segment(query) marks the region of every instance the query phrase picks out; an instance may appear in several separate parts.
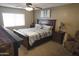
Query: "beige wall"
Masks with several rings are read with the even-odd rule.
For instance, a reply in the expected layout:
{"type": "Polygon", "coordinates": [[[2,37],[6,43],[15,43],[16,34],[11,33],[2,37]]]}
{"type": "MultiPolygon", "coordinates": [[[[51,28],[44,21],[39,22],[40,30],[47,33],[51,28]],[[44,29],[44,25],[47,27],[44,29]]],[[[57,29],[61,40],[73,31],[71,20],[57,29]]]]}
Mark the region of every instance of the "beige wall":
{"type": "Polygon", "coordinates": [[[33,12],[32,11],[28,12],[30,11],[26,11],[25,14],[25,20],[26,18],[25,22],[27,27],[31,27],[30,26],[33,22],[33,12]]]}
{"type": "MultiPolygon", "coordinates": [[[[21,9],[12,8],[6,7],[0,7],[0,25],[3,25],[3,19],[2,14],[3,12],[10,13],[21,13],[25,15],[25,26],[21,26],[13,27],[14,28],[20,28],[29,27],[33,21],[33,12],[29,12],[25,10],[21,9]]],[[[18,20],[18,22],[19,22],[19,21],[18,20]]]]}
{"type": "Polygon", "coordinates": [[[70,33],[73,37],[75,33],[78,29],[79,31],[79,4],[68,4],[70,5],[66,5],[59,7],[53,8],[51,14],[51,18],[56,18],[57,20],[57,24],[56,29],[58,29],[58,27],[60,24],[60,22],[63,22],[65,24],[66,28],[66,32],[70,33]]]}
{"type": "MultiPolygon", "coordinates": [[[[74,36],[75,33],[78,29],[79,31],[79,4],[70,4],[66,5],[57,7],[51,8],[51,18],[56,19],[57,20],[56,25],[56,30],[60,29],[59,28],[60,23],[63,22],[65,25],[65,31],[73,36],[74,36]]],[[[36,16],[35,19],[40,18],[39,15],[40,15],[40,11],[36,11],[35,16],[36,16]]]]}

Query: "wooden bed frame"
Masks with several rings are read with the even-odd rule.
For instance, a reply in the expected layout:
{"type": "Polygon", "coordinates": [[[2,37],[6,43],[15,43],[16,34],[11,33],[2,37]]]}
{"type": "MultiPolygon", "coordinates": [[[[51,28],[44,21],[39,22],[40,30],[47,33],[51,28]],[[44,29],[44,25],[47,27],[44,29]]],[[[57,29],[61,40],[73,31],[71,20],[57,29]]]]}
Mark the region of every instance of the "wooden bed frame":
{"type": "Polygon", "coordinates": [[[56,20],[54,19],[38,19],[37,21],[37,25],[38,24],[46,25],[53,26],[53,30],[52,28],[53,32],[55,30],[56,20]]]}
{"type": "MultiPolygon", "coordinates": [[[[14,31],[17,35],[24,39],[22,42],[22,45],[26,47],[28,49],[30,49],[43,43],[48,41],[48,39],[51,40],[49,38],[53,36],[53,33],[52,36],[44,38],[40,40],[37,40],[31,47],[29,44],[29,37],[28,36],[26,37],[20,34],[15,31],[14,31]]],[[[37,25],[38,24],[46,25],[53,26],[52,32],[52,34],[55,30],[55,28],[56,20],[54,19],[38,19],[37,21],[37,25]]]]}

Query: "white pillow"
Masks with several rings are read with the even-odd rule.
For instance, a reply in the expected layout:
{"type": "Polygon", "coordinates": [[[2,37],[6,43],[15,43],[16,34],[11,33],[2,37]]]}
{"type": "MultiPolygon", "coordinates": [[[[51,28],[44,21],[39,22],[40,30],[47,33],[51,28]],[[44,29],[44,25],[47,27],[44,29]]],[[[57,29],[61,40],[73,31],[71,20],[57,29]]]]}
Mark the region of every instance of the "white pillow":
{"type": "Polygon", "coordinates": [[[53,26],[43,25],[43,29],[52,30],[53,26]]]}
{"type": "Polygon", "coordinates": [[[41,29],[43,27],[39,24],[35,24],[35,28],[41,29]]]}

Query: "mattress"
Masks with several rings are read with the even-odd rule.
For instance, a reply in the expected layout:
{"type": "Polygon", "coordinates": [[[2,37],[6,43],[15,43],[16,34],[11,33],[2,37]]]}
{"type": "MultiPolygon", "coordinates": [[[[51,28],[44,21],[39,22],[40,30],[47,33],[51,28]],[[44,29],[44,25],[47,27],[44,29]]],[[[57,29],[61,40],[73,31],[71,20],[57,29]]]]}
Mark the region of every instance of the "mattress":
{"type": "Polygon", "coordinates": [[[52,34],[51,30],[45,29],[32,28],[27,28],[29,29],[25,28],[27,29],[23,29],[13,30],[24,36],[29,36],[29,44],[32,45],[36,40],[40,40],[41,39],[52,35],[52,34]]]}

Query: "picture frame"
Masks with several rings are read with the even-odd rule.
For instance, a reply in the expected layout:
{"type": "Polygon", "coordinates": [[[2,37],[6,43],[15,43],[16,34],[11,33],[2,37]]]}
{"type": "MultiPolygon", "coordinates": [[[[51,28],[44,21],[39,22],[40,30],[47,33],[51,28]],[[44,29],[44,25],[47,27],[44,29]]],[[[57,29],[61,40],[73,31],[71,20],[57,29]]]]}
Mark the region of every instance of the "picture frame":
{"type": "Polygon", "coordinates": [[[50,18],[50,9],[43,9],[45,10],[41,10],[41,12],[40,17],[43,18],[50,18]]]}

